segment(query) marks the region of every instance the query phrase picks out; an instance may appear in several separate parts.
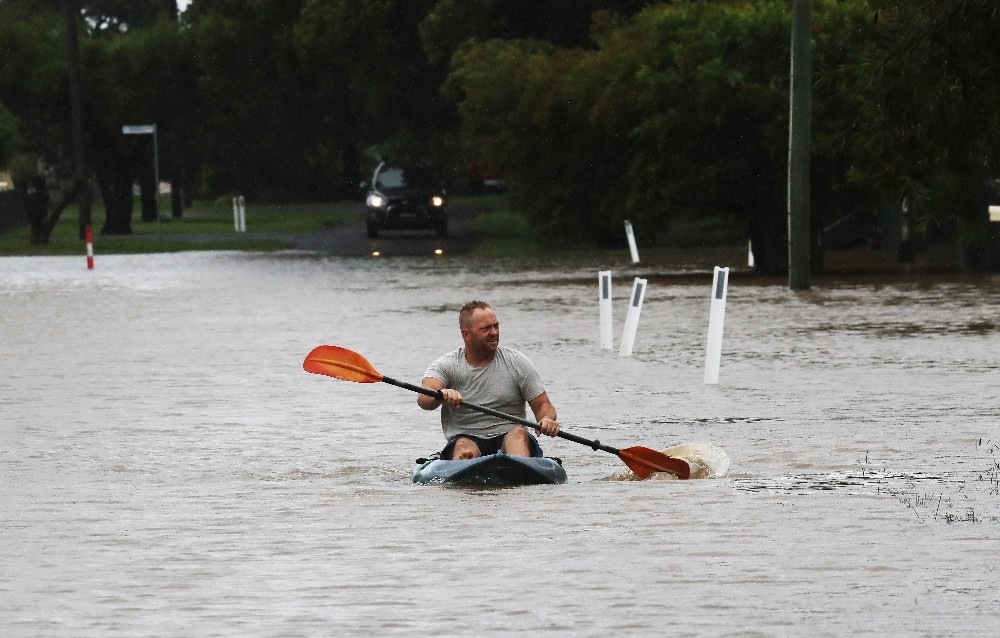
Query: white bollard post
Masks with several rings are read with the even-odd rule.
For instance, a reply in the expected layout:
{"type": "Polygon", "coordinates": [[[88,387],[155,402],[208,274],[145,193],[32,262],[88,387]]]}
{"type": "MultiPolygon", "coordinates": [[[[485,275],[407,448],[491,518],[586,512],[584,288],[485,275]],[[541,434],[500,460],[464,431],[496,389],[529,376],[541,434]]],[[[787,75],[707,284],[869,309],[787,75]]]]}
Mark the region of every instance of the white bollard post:
{"type": "Polygon", "coordinates": [[[245,202],[245,197],[241,195],[238,197],[239,215],[239,232],[246,232],[245,202]]]}
{"type": "Polygon", "coordinates": [[[237,196],[232,199],[233,214],[234,224],[234,229],[237,233],[240,231],[239,210],[239,202],[237,196]]]}
{"type": "Polygon", "coordinates": [[[633,285],[627,314],[623,331],[619,354],[620,357],[631,357],[646,286],[647,280],[639,278],[635,278],[633,285]]]}
{"type": "Polygon", "coordinates": [[[752,240],[748,240],[748,255],[747,266],[751,268],[755,268],[755,260],[753,252],[752,244],[752,240]]]}
{"type": "Polygon", "coordinates": [[[714,273],[706,355],[704,384],[718,384],[721,358],[721,350],[724,322],[729,268],[715,267],[714,273]]]}
{"type": "Polygon", "coordinates": [[[625,220],[624,224],[631,255],[632,263],[639,263],[640,260],[638,252],[633,227],[629,220],[625,220]]]}
{"type": "Polygon", "coordinates": [[[599,305],[600,327],[600,349],[613,350],[612,300],[612,288],[611,271],[599,271],[599,305]]]}

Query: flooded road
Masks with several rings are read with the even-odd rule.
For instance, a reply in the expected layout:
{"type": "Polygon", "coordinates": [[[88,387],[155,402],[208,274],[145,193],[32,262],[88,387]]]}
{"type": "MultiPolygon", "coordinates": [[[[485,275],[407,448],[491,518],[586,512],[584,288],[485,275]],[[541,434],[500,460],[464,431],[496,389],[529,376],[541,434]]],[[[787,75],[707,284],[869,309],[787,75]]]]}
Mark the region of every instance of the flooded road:
{"type": "Polygon", "coordinates": [[[781,283],[734,277],[729,288],[719,385],[702,383],[713,264],[473,259],[469,257],[344,258],[305,253],[249,254],[232,252],[100,257],[90,273],[82,258],[0,258],[0,611],[0,633],[6,636],[145,636],[530,635],[951,636],[1000,632],[1000,278],[925,277],[815,281],[813,291],[793,294],[781,283]],[[619,458],[562,439],[542,441],[547,453],[564,459],[569,484],[499,490],[411,486],[411,462],[442,445],[438,415],[418,409],[415,394],[384,384],[355,384],[303,372],[302,359],[316,344],[335,344],[360,352],[385,375],[418,383],[429,360],[458,345],[457,308],[472,297],[490,300],[502,322],[502,342],[530,354],[568,432],[618,447],[683,445],[710,455],[717,475],[701,480],[630,481],[619,458]],[[650,279],[632,358],[616,356],[633,275],[650,279]],[[598,349],[597,271],[614,270],[615,351],[598,349]]]}

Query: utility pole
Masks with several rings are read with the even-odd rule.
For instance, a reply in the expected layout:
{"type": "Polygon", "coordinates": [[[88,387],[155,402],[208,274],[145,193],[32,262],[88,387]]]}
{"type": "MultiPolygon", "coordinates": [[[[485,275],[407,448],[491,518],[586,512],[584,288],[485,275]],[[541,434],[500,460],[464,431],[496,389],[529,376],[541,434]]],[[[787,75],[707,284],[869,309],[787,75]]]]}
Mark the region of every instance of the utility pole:
{"type": "Polygon", "coordinates": [[[790,113],[788,171],[788,233],[789,285],[792,290],[807,290],[810,286],[810,186],[809,182],[811,141],[811,0],[793,0],[791,36],[790,95],[790,113]]]}

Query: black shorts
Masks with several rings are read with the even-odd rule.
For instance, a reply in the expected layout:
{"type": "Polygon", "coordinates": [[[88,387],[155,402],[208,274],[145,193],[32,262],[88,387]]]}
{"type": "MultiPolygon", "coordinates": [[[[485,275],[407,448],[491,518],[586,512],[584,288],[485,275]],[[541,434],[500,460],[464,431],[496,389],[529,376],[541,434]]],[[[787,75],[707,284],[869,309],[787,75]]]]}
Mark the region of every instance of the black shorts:
{"type": "MultiPolygon", "coordinates": [[[[498,452],[502,449],[504,439],[507,434],[503,434],[488,438],[483,438],[471,435],[462,434],[451,437],[440,453],[440,458],[445,459],[451,459],[454,446],[459,438],[467,438],[474,442],[480,449],[481,455],[485,456],[494,454],[498,452]]],[[[532,457],[543,457],[543,452],[535,436],[529,431],[528,433],[532,448],[532,457]]]]}

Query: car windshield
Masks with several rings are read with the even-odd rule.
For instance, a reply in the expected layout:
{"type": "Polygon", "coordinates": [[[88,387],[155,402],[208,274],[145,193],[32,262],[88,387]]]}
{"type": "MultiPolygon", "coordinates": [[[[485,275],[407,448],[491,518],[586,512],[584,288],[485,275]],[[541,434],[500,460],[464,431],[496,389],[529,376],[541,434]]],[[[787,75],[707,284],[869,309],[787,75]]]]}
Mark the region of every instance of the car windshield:
{"type": "Polygon", "coordinates": [[[376,181],[378,187],[389,189],[400,188],[439,188],[439,183],[433,171],[424,167],[387,167],[379,171],[376,181]]]}

